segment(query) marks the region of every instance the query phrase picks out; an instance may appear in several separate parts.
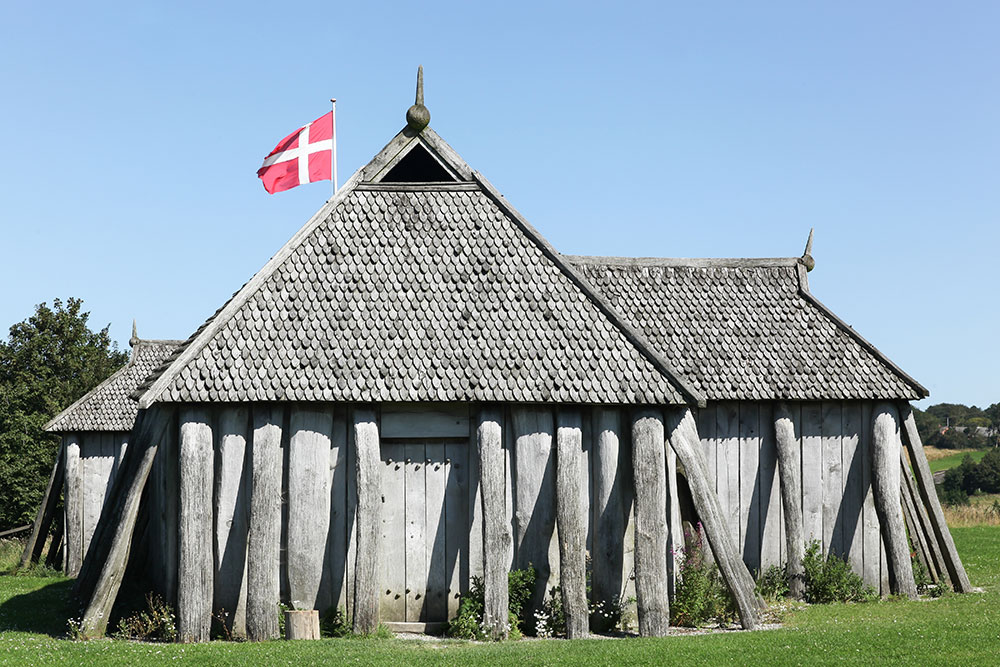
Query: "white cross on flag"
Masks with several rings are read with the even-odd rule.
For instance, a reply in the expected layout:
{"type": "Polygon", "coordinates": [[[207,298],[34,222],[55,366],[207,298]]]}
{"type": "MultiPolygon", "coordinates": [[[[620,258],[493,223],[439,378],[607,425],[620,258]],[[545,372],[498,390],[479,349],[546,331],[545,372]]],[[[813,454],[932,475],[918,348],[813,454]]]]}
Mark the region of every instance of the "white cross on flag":
{"type": "Polygon", "coordinates": [[[257,174],[269,194],[287,190],[302,184],[332,179],[333,124],[331,111],[287,136],[277,145],[265,159],[257,174]]]}

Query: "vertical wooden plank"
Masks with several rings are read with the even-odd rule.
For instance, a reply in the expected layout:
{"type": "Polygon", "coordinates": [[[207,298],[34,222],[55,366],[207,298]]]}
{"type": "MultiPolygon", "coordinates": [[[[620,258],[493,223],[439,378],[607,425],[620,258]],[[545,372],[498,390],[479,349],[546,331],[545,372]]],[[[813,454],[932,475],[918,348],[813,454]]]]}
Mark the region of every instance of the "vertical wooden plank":
{"type": "Polygon", "coordinates": [[[466,442],[449,441],[445,446],[445,462],[447,469],[445,499],[446,534],[445,539],[446,556],[447,618],[452,619],[457,613],[464,582],[463,576],[467,576],[469,555],[470,529],[468,517],[468,506],[469,484],[468,478],[469,462],[469,448],[466,442]]]}
{"type": "Polygon", "coordinates": [[[405,475],[405,530],[406,534],[405,551],[406,572],[405,576],[406,590],[406,622],[417,622],[426,618],[425,609],[427,582],[427,568],[425,542],[426,512],[425,445],[421,443],[409,443],[404,446],[406,456],[405,475]]]}
{"type": "Polygon", "coordinates": [[[319,598],[328,538],[331,499],[330,492],[330,436],[333,426],[333,414],[327,409],[312,409],[296,406],[291,409],[289,421],[290,432],[288,474],[287,567],[289,587],[289,599],[293,608],[301,610],[316,609],[324,610],[331,604],[328,596],[323,599],[319,598]]]}
{"type": "Polygon", "coordinates": [[[85,557],[102,511],[109,484],[110,475],[113,467],[114,457],[105,452],[110,452],[110,441],[106,434],[91,432],[81,435],[81,453],[83,493],[82,516],[83,536],[82,549],[85,557]]]}
{"type": "MultiPolygon", "coordinates": [[[[380,523],[381,557],[379,564],[380,574],[380,620],[390,622],[407,622],[407,571],[412,566],[407,557],[408,534],[409,530],[406,512],[409,499],[407,485],[411,476],[412,459],[407,463],[408,454],[404,444],[387,442],[382,445],[383,468],[381,482],[381,518],[380,523]]],[[[423,510],[422,498],[419,506],[423,510]]]]}
{"type": "Polygon", "coordinates": [[[210,636],[214,585],[213,540],[213,505],[212,500],[214,465],[213,435],[208,409],[200,406],[183,408],[180,417],[180,490],[177,630],[179,642],[208,641],[210,636]]]}
{"type": "Polygon", "coordinates": [[[874,504],[871,479],[872,446],[871,441],[871,430],[868,426],[872,420],[872,402],[865,401],[861,403],[862,415],[859,447],[861,451],[862,487],[863,498],[862,513],[863,535],[863,577],[865,584],[879,591],[881,579],[881,561],[880,528],[874,504]]]}
{"type": "Polygon", "coordinates": [[[823,490],[822,457],[823,453],[822,442],[822,411],[821,404],[817,402],[806,402],[802,404],[801,427],[802,455],[803,534],[807,545],[814,540],[823,541],[823,509],[822,502],[823,490]]]}
{"type": "Polygon", "coordinates": [[[357,523],[353,625],[353,632],[359,634],[370,634],[377,629],[379,618],[380,587],[379,578],[379,564],[382,560],[380,532],[382,500],[380,478],[382,471],[378,426],[374,409],[358,406],[353,410],[353,424],[356,461],[357,523]]]}
{"type": "Polygon", "coordinates": [[[66,575],[75,578],[79,573],[84,553],[83,524],[83,467],[81,459],[81,437],[77,434],[67,434],[64,438],[66,453],[65,488],[64,495],[66,547],[66,575]]]}
{"type": "Polygon", "coordinates": [[[782,551],[784,536],[782,524],[783,520],[780,483],[777,467],[777,444],[775,439],[773,403],[762,401],[759,405],[760,432],[759,470],[761,521],[761,569],[765,571],[770,567],[780,565],[782,561],[782,551]]]}
{"type": "Polygon", "coordinates": [[[709,403],[707,407],[699,409],[697,413],[698,428],[707,467],[708,483],[711,489],[717,492],[718,488],[717,481],[717,465],[718,443],[716,437],[717,409],[718,403],[709,403]]]}
{"type": "Polygon", "coordinates": [[[163,463],[163,483],[164,495],[162,507],[162,541],[164,568],[163,582],[165,599],[169,603],[176,606],[177,595],[178,555],[179,488],[179,465],[177,413],[164,418],[170,420],[164,431],[159,448],[160,453],[157,458],[163,463]]]}
{"type": "MultiPolygon", "coordinates": [[[[507,551],[505,561],[508,571],[515,567],[515,546],[513,537],[515,522],[515,515],[514,508],[516,495],[514,490],[516,471],[514,461],[515,441],[512,420],[508,409],[503,416],[504,420],[501,437],[503,445],[505,497],[505,518],[507,551]]],[[[481,513],[482,509],[481,503],[476,509],[481,513]]]]}
{"type": "MultiPolygon", "coordinates": [[[[471,451],[468,460],[468,478],[469,489],[467,498],[468,504],[469,535],[468,562],[461,584],[463,593],[468,591],[468,587],[472,577],[483,577],[484,572],[483,567],[483,530],[481,472],[479,468],[479,458],[475,450],[476,442],[474,434],[470,446],[471,451]]],[[[509,433],[509,429],[504,429],[504,434],[509,433]]]]}
{"type": "Polygon", "coordinates": [[[864,531],[862,508],[864,500],[863,455],[861,445],[862,415],[861,404],[856,401],[846,401],[843,406],[843,437],[842,441],[844,480],[843,499],[840,510],[843,517],[844,545],[852,570],[860,576],[864,575],[863,541],[864,531]]]}
{"type": "Polygon", "coordinates": [[[449,520],[446,514],[445,496],[447,485],[448,472],[445,462],[445,445],[441,443],[427,443],[425,449],[425,515],[426,519],[425,532],[426,592],[426,603],[423,609],[422,621],[428,622],[448,621],[448,605],[447,594],[448,582],[446,560],[446,536],[449,520]]]}
{"type": "Polygon", "coordinates": [[[822,457],[823,486],[822,490],[823,534],[824,553],[834,554],[839,557],[846,555],[844,544],[843,523],[839,520],[843,494],[842,429],[842,409],[839,401],[825,401],[821,403],[822,457]]]}
{"type": "Polygon", "coordinates": [[[586,551],[587,515],[585,503],[585,488],[581,488],[581,478],[585,479],[583,463],[582,418],[578,408],[561,408],[558,415],[556,466],[556,499],[560,569],[560,586],[568,640],[588,636],[589,624],[589,614],[586,591],[586,551]]]}
{"type": "Polygon", "coordinates": [[[281,489],[283,456],[282,441],[283,408],[273,405],[255,404],[252,408],[253,430],[251,445],[252,466],[250,516],[248,535],[247,574],[247,637],[252,641],[275,639],[278,635],[277,614],[280,590],[281,489]]]}
{"type": "Polygon", "coordinates": [[[665,442],[665,450],[667,481],[667,517],[668,541],[667,548],[668,590],[671,602],[673,602],[677,582],[678,570],[677,554],[681,554],[684,547],[684,541],[679,496],[677,457],[673,449],[668,442],[665,442]]]}
{"type": "Polygon", "coordinates": [[[477,419],[476,440],[476,455],[482,492],[484,559],[484,603],[483,622],[487,632],[494,640],[507,637],[509,612],[507,543],[511,541],[508,522],[503,513],[504,505],[503,454],[501,450],[503,439],[501,428],[502,410],[493,406],[484,406],[477,419]]]}
{"type": "Polygon", "coordinates": [[[351,415],[352,408],[348,406],[346,418],[347,442],[347,473],[346,477],[347,495],[346,519],[347,527],[347,552],[346,575],[347,607],[349,617],[353,619],[354,614],[355,588],[356,578],[355,573],[357,557],[357,505],[358,501],[357,488],[357,455],[356,434],[351,415]]]}
{"type": "Polygon", "coordinates": [[[348,462],[346,417],[342,405],[334,408],[329,455],[330,513],[327,546],[327,574],[323,584],[332,609],[347,609],[350,596],[347,583],[348,529],[347,494],[347,479],[353,475],[353,466],[348,462]]]}
{"type": "Polygon", "coordinates": [[[632,428],[633,472],[635,497],[636,543],[635,562],[639,631],[641,636],[664,636],[669,630],[669,597],[666,564],[667,534],[666,505],[666,474],[663,442],[665,442],[663,420],[658,410],[646,409],[636,411],[633,417],[632,428]]]}
{"type": "Polygon", "coordinates": [[[553,417],[550,408],[536,406],[512,407],[512,416],[515,445],[514,464],[516,468],[514,494],[516,564],[518,568],[534,567],[537,571],[535,590],[529,609],[538,610],[548,589],[558,583],[557,564],[551,562],[550,549],[555,529],[555,503],[554,464],[552,453],[553,417]]]}
{"type": "Polygon", "coordinates": [[[246,637],[246,559],[249,524],[250,481],[252,470],[247,452],[247,436],[249,424],[249,411],[246,405],[226,405],[219,413],[216,460],[217,470],[215,489],[215,597],[213,607],[215,612],[222,615],[232,636],[238,638],[246,637]]]}
{"type": "Polygon", "coordinates": [[[743,560],[751,573],[759,573],[761,566],[760,520],[761,508],[761,494],[759,470],[760,438],[759,403],[751,401],[739,402],[739,451],[740,535],[743,560]]]}
{"type": "Polygon", "coordinates": [[[909,544],[907,538],[900,496],[900,465],[901,447],[898,411],[894,404],[884,402],[875,406],[873,425],[873,452],[872,475],[875,506],[879,516],[886,554],[889,558],[888,567],[892,592],[914,599],[918,598],[913,576],[909,544]]]}
{"type": "Polygon", "coordinates": [[[723,401],[717,405],[716,438],[718,443],[716,484],[720,502],[733,544],[742,552],[742,542],[740,538],[740,495],[739,476],[740,472],[739,419],[739,403],[734,401],[723,401]]]}
{"type": "Polygon", "coordinates": [[[116,435],[114,440],[116,460],[115,465],[115,474],[117,471],[121,465],[128,445],[128,441],[129,433],[121,433],[116,435]]]}
{"type": "MultiPolygon", "coordinates": [[[[628,571],[624,571],[624,551],[628,514],[625,506],[624,487],[631,484],[631,476],[623,469],[622,461],[629,447],[621,444],[621,421],[619,409],[610,407],[595,407],[592,415],[595,438],[593,457],[594,479],[594,543],[592,563],[592,593],[594,601],[610,604],[621,594],[625,578],[631,574],[631,563],[628,571]]],[[[597,630],[605,630],[599,617],[597,630]]]]}

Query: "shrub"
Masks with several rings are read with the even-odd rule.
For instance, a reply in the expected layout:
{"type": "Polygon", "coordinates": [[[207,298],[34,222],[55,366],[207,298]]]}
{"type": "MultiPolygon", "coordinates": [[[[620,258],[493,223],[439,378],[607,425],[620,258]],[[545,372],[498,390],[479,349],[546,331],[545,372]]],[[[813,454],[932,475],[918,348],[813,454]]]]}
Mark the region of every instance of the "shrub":
{"type": "Polygon", "coordinates": [[[708,558],[703,543],[700,528],[692,535],[685,530],[685,547],[683,553],[675,554],[679,563],[675,595],[670,608],[671,624],[679,626],[698,627],[713,619],[721,625],[736,618],[735,605],[713,561],[708,558]]]}
{"type": "Polygon", "coordinates": [[[320,630],[321,636],[338,638],[348,636],[353,632],[345,610],[342,606],[335,609],[328,610],[321,620],[320,630]]]}
{"type": "Polygon", "coordinates": [[[784,568],[776,565],[771,565],[764,573],[759,576],[756,586],[756,592],[764,599],[770,602],[775,602],[788,596],[789,592],[789,584],[787,575],[784,568]]]}
{"type": "Polygon", "coordinates": [[[807,547],[803,561],[805,590],[806,601],[812,603],[847,602],[865,602],[877,599],[878,595],[873,589],[865,585],[861,577],[852,571],[847,561],[832,554],[825,558],[822,553],[819,541],[814,539],[807,547]]]}
{"type": "MultiPolygon", "coordinates": [[[[484,628],[484,583],[482,577],[473,577],[468,593],[462,595],[455,618],[449,623],[446,633],[449,637],[485,641],[490,639],[484,628]]],[[[513,570],[508,573],[509,618],[509,638],[516,639],[521,638],[522,617],[526,610],[525,604],[531,599],[537,572],[530,565],[529,568],[513,570]]]]}
{"type": "MultiPolygon", "coordinates": [[[[174,612],[171,606],[166,604],[161,596],[149,592],[146,596],[146,609],[135,613],[120,620],[116,631],[113,636],[119,639],[131,639],[143,641],[153,641],[170,642],[176,639],[176,625],[174,612]]],[[[75,629],[70,625],[71,632],[75,629]]]]}
{"type": "MultiPolygon", "coordinates": [[[[625,612],[626,605],[630,603],[631,598],[624,601],[618,596],[608,600],[592,600],[591,560],[588,554],[586,564],[586,596],[588,600],[588,625],[596,623],[599,627],[619,631],[626,631],[627,620],[625,612]]],[[[534,616],[536,636],[543,637],[566,636],[566,618],[561,595],[561,585],[550,588],[548,598],[543,601],[542,607],[534,616]]]]}

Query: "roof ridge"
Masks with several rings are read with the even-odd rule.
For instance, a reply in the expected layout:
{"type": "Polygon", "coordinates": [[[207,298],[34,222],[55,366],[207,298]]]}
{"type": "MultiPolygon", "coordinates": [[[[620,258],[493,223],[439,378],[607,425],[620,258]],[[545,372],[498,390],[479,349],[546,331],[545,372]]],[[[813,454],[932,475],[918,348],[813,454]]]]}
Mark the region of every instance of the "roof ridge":
{"type": "Polygon", "coordinates": [[[565,259],[574,264],[593,266],[607,266],[638,267],[647,266],[709,268],[717,267],[724,268],[767,268],[792,267],[801,263],[802,258],[798,257],[746,258],[684,258],[650,257],[597,256],[581,255],[562,255],[565,259]]]}

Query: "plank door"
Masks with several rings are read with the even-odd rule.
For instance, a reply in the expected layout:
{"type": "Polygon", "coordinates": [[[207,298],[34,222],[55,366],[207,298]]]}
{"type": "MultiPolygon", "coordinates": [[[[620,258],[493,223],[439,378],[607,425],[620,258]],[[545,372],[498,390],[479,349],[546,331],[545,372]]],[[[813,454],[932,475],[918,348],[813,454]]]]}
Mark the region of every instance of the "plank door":
{"type": "Polygon", "coordinates": [[[382,578],[380,617],[383,622],[433,623],[449,621],[449,612],[455,610],[455,602],[449,603],[449,593],[456,593],[460,554],[467,550],[468,522],[465,504],[455,497],[466,483],[463,474],[468,462],[468,447],[464,442],[407,440],[403,442],[383,441],[381,447],[383,461],[382,494],[381,568],[382,578]]]}

